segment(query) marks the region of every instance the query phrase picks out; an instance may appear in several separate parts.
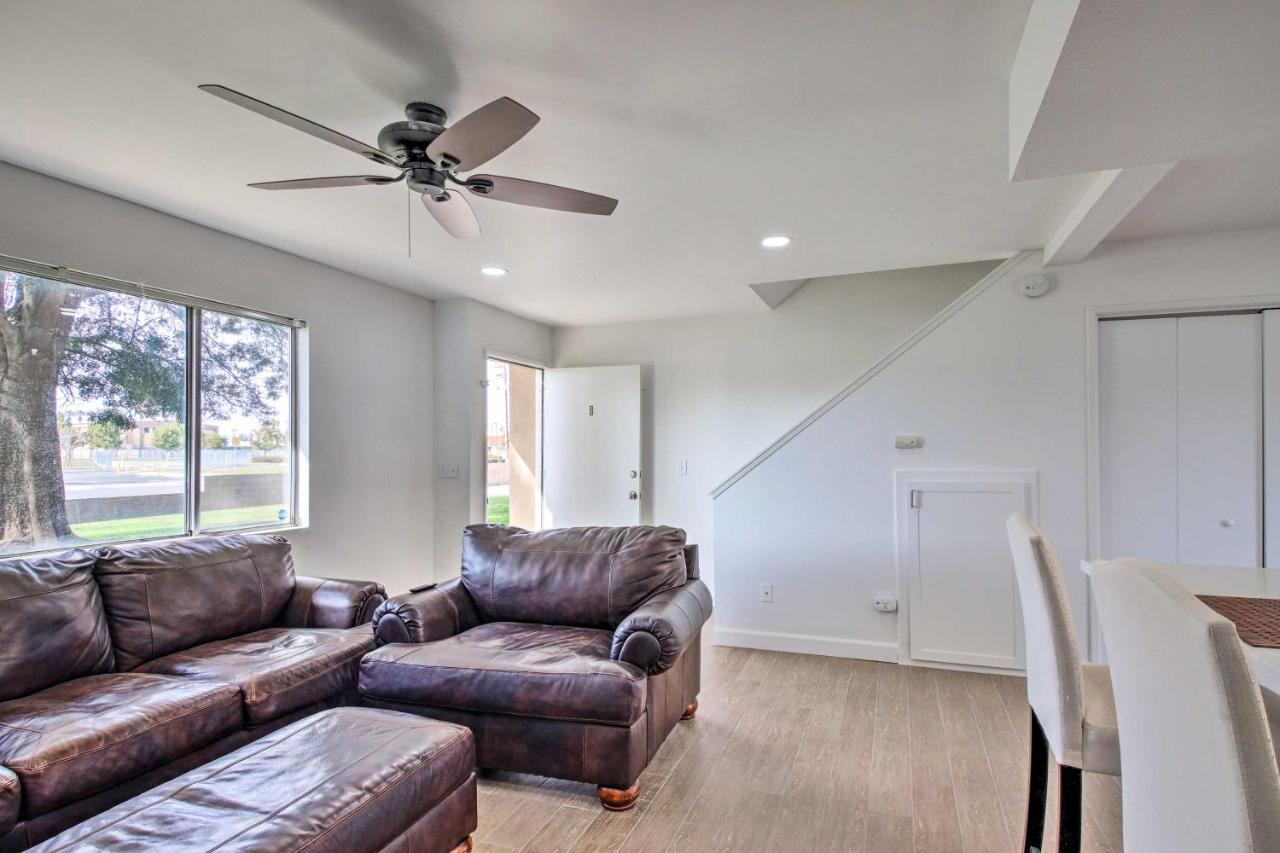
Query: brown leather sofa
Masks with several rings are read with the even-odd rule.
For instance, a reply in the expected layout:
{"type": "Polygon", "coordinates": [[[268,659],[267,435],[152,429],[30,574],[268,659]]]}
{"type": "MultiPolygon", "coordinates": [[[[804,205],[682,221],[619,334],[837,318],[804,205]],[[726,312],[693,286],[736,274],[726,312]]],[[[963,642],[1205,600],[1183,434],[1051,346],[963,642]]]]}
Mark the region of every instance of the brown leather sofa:
{"type": "Polygon", "coordinates": [[[630,808],[637,798],[639,775],[677,722],[695,714],[700,681],[700,632],[712,609],[710,592],[698,576],[696,546],[686,546],[684,531],[668,527],[576,528],[531,533],[517,528],[479,524],[466,529],[461,577],[427,590],[389,599],[373,615],[378,647],[361,661],[359,688],[365,704],[416,713],[468,726],[474,732],[479,767],[536,773],[597,784],[602,804],[611,809],[630,808]]]}
{"type": "Polygon", "coordinates": [[[314,711],[353,700],[359,658],[375,644],[367,622],[386,594],[378,583],[296,577],[288,542],[279,536],[233,535],[136,546],[69,551],[58,556],[0,561],[0,839],[0,851],[22,849],[123,800],[314,711]]]}

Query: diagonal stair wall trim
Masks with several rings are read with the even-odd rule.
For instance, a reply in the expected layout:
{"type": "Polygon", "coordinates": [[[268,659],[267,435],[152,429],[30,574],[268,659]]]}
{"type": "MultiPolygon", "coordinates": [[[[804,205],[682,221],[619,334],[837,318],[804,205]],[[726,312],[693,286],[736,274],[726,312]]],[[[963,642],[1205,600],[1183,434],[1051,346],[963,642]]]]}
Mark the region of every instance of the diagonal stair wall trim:
{"type": "Polygon", "coordinates": [[[1031,251],[1022,251],[1010,257],[977,282],[865,371],[846,387],[719,484],[710,494],[713,499],[719,497],[844,400],[892,364],[976,298],[1005,277],[1035,253],[1031,251]]]}

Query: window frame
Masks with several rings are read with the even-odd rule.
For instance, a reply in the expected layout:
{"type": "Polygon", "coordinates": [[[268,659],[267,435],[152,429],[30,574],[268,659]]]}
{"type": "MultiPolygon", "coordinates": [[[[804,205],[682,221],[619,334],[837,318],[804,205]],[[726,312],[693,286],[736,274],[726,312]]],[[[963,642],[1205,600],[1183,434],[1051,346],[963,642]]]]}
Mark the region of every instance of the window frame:
{"type": "MultiPolygon", "coordinates": [[[[201,375],[202,364],[203,312],[207,310],[285,327],[289,334],[289,483],[288,518],[283,522],[215,530],[210,535],[300,529],[305,528],[303,482],[300,460],[304,452],[300,439],[305,429],[302,424],[301,378],[305,373],[299,359],[303,350],[299,339],[307,327],[307,321],[135,282],[102,276],[62,266],[51,265],[0,254],[0,269],[35,277],[167,303],[183,309],[186,327],[185,384],[184,534],[176,536],[171,534],[123,540],[105,540],[88,543],[84,547],[186,538],[203,535],[200,524],[200,485],[203,429],[201,375]]],[[[0,559],[9,559],[65,550],[59,547],[4,553],[0,559]]]]}

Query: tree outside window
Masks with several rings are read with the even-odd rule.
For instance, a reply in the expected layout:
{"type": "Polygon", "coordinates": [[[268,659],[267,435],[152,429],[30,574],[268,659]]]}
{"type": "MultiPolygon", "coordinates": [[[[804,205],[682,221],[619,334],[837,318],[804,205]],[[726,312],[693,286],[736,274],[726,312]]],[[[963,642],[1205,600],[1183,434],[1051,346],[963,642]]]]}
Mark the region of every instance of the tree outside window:
{"type": "MultiPolygon", "coordinates": [[[[223,414],[260,426],[287,413],[291,390],[290,329],[280,324],[195,309],[167,301],[111,291],[0,269],[0,555],[90,542],[182,534],[201,525],[186,515],[184,448],[191,430],[206,448],[219,439],[200,434],[200,424],[185,424],[187,395],[187,342],[191,322],[203,319],[204,345],[201,349],[202,417],[211,420],[223,414]],[[155,513],[122,518],[123,501],[145,495],[155,513]],[[170,422],[153,427],[148,448],[137,423],[145,420],[170,422]],[[75,451],[85,446],[95,451],[81,460],[75,451]]],[[[224,502],[208,519],[229,527],[278,523],[290,485],[248,491],[225,479],[210,497],[224,502]],[[242,506],[242,493],[257,495],[262,505],[242,506]]],[[[256,472],[249,459],[211,460],[206,475],[227,477],[256,472]]]]}

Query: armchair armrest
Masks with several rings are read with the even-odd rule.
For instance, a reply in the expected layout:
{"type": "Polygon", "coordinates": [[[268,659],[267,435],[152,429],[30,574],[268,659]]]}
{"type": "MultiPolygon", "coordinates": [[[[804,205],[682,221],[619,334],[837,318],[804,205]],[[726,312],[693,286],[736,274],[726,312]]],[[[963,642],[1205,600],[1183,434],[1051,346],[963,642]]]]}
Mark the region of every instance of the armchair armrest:
{"type": "Polygon", "coordinates": [[[420,643],[447,638],[476,626],[480,622],[474,605],[460,579],[454,579],[431,588],[393,597],[382,603],[373,614],[375,639],[378,645],[390,643],[420,643]]]}
{"type": "Polygon", "coordinates": [[[376,607],[386,600],[386,593],[383,586],[374,582],[353,580],[319,578],[299,575],[295,579],[295,587],[278,621],[283,627],[336,628],[348,628],[369,622],[376,607]]]}
{"type": "Polygon", "coordinates": [[[683,586],[653,595],[623,620],[614,631],[611,648],[611,658],[634,664],[652,674],[663,672],[671,667],[695,637],[712,612],[712,598],[709,590],[700,579],[688,580],[683,586]]]}

